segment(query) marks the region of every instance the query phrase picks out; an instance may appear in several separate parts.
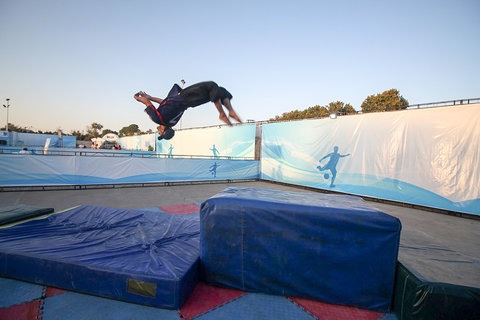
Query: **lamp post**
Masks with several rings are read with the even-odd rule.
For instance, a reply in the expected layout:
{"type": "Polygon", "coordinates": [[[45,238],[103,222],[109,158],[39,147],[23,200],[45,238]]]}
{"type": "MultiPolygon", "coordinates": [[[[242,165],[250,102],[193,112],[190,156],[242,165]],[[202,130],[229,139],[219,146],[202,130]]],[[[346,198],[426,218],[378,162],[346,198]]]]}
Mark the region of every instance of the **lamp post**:
{"type": "Polygon", "coordinates": [[[6,126],[7,136],[8,134],[8,126],[9,110],[10,105],[9,103],[10,99],[8,98],[6,98],[7,104],[6,106],[5,104],[3,105],[7,110],[7,122],[6,126]]]}

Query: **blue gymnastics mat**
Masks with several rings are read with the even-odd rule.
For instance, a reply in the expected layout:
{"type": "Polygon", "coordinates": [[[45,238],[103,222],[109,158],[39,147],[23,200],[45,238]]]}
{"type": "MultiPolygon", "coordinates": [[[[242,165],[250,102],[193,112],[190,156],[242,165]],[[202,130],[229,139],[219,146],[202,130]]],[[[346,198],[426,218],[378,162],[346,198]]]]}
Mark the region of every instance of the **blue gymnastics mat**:
{"type": "Polygon", "coordinates": [[[181,307],[197,283],[199,275],[199,217],[194,215],[179,215],[143,210],[128,210],[103,207],[81,206],[42,219],[30,221],[0,230],[0,275],[55,287],[157,307],[177,309],[181,307]]]}
{"type": "Polygon", "coordinates": [[[202,279],[208,284],[249,291],[316,299],[328,303],[350,306],[384,312],[390,310],[393,297],[394,278],[400,239],[401,224],[398,219],[371,207],[362,198],[350,196],[231,187],[203,202],[200,213],[201,243],[200,254],[202,279]]]}

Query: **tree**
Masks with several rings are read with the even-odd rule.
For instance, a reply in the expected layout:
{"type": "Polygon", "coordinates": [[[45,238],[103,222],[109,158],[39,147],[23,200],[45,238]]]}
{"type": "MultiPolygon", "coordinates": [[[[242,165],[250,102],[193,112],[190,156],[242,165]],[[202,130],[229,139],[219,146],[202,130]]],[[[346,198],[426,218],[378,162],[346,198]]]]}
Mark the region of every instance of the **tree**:
{"type": "Polygon", "coordinates": [[[99,137],[100,133],[100,131],[103,127],[103,125],[94,122],[94,123],[91,124],[91,126],[87,127],[87,135],[90,139],[99,137]]]}
{"type": "Polygon", "coordinates": [[[331,113],[344,114],[349,114],[356,113],[356,111],[350,104],[346,104],[340,101],[331,102],[326,106],[321,106],[317,105],[313,106],[301,111],[297,110],[281,114],[283,116],[277,116],[269,120],[273,121],[292,120],[315,118],[319,118],[326,117],[331,113]]]}
{"type": "Polygon", "coordinates": [[[129,136],[141,134],[141,132],[139,129],[138,125],[134,124],[131,124],[131,125],[124,127],[119,131],[119,135],[122,136],[129,136]]]}
{"type": "Polygon", "coordinates": [[[357,113],[355,109],[349,104],[344,104],[346,103],[339,101],[335,101],[337,102],[330,102],[327,106],[329,114],[330,114],[334,113],[343,115],[348,114],[353,114],[357,113]]]}
{"type": "Polygon", "coordinates": [[[372,112],[387,111],[405,109],[408,105],[408,101],[402,97],[397,89],[392,89],[385,91],[380,94],[368,96],[363,102],[361,106],[362,112],[372,112]]]}
{"type": "MultiPolygon", "coordinates": [[[[11,123],[9,123],[8,126],[8,130],[12,132],[27,133],[35,133],[35,131],[26,127],[23,127],[17,126],[11,123]]],[[[5,126],[0,129],[1,130],[6,130],[6,126],[5,126]]]]}
{"type": "Polygon", "coordinates": [[[118,132],[108,129],[104,129],[101,133],[100,136],[102,137],[106,135],[107,134],[112,133],[118,135],[118,132]]]}
{"type": "Polygon", "coordinates": [[[281,116],[274,116],[276,117],[269,120],[273,121],[292,120],[297,120],[301,119],[312,118],[321,117],[327,114],[328,114],[328,110],[324,107],[323,107],[316,105],[317,106],[307,108],[307,109],[301,111],[297,110],[292,111],[283,113],[281,116]]]}
{"type": "Polygon", "coordinates": [[[83,133],[78,130],[74,130],[72,131],[71,131],[70,135],[71,135],[75,136],[77,141],[86,141],[88,137],[88,135],[83,133]]]}

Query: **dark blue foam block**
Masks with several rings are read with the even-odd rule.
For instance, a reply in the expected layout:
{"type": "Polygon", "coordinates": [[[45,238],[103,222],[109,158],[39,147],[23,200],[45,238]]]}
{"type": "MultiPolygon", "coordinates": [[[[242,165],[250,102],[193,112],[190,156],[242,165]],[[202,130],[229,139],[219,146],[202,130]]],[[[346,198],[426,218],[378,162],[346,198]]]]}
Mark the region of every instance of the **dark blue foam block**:
{"type": "Polygon", "coordinates": [[[380,311],[388,311],[392,300],[395,268],[397,261],[401,224],[399,220],[373,208],[360,198],[350,196],[295,192],[248,188],[229,188],[202,203],[200,214],[201,246],[200,251],[201,275],[205,283],[250,291],[318,299],[330,303],[352,306],[380,311]]]}
{"type": "Polygon", "coordinates": [[[39,220],[31,221],[0,230],[0,275],[66,289],[98,295],[152,306],[168,308],[180,308],[198,281],[199,269],[199,217],[138,210],[128,210],[100,207],[82,206],[39,220]]]}

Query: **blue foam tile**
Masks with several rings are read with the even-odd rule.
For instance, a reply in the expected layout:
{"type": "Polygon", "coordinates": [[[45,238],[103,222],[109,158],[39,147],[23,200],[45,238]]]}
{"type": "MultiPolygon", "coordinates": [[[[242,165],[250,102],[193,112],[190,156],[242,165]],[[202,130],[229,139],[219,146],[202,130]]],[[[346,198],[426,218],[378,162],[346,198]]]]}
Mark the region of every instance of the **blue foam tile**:
{"type": "Polygon", "coordinates": [[[165,320],[180,320],[177,311],[144,306],[120,301],[72,292],[65,292],[65,293],[47,298],[45,301],[43,320],[62,320],[66,319],[73,320],[80,320],[86,319],[93,320],[97,319],[102,320],[116,320],[129,319],[156,320],[160,319],[165,320]]]}
{"type": "Polygon", "coordinates": [[[249,294],[198,317],[199,320],[236,320],[240,319],[245,320],[269,320],[274,319],[283,320],[281,319],[289,320],[293,319],[298,320],[312,320],[313,318],[308,314],[288,301],[285,297],[256,293],[249,293],[249,294]]]}
{"type": "Polygon", "coordinates": [[[43,286],[38,285],[12,279],[4,278],[0,278],[0,307],[3,308],[9,307],[14,305],[18,305],[24,302],[29,302],[41,298],[43,286]]]}
{"type": "Polygon", "coordinates": [[[398,319],[394,313],[392,312],[393,313],[388,313],[383,315],[376,320],[398,320],[398,319]]]}

